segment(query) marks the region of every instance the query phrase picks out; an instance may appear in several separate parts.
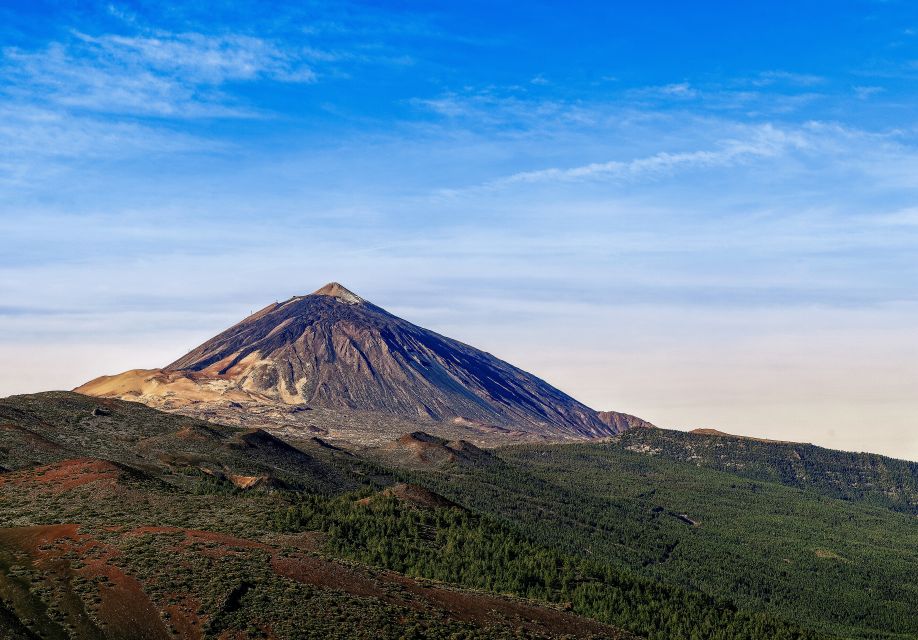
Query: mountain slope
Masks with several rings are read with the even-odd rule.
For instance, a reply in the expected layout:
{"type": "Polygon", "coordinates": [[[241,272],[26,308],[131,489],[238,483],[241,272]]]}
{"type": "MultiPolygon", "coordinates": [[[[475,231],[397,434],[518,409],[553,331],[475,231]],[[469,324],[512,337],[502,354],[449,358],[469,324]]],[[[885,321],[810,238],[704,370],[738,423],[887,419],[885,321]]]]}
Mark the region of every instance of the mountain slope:
{"type": "MultiPolygon", "coordinates": [[[[760,611],[837,638],[904,640],[918,637],[918,555],[918,528],[914,517],[861,502],[846,502],[774,483],[754,480],[684,462],[624,449],[612,442],[513,446],[491,450],[500,463],[488,465],[454,465],[415,470],[407,480],[426,487],[474,512],[497,518],[523,531],[533,540],[590,562],[601,562],[715,598],[728,600],[740,611],[760,611]]],[[[690,638],[753,638],[737,629],[704,629],[702,617],[697,617],[690,638]]],[[[681,634],[668,632],[647,635],[668,640],[681,634]]],[[[765,633],[768,638],[800,636],[765,633]]],[[[625,437],[644,435],[644,430],[636,430],[625,437]]]]}
{"type": "Polygon", "coordinates": [[[583,438],[606,436],[619,432],[626,422],[604,422],[596,412],[542,380],[483,351],[412,324],[389,313],[333,282],[312,294],[269,305],[160,370],[137,370],[99,378],[80,387],[75,391],[92,395],[140,400],[151,405],[174,409],[197,403],[255,403],[313,407],[345,411],[365,411],[424,421],[450,421],[508,428],[552,438],[583,438]]]}
{"type": "Polygon", "coordinates": [[[0,597],[0,619],[29,621],[45,637],[68,637],[66,628],[87,629],[76,637],[131,637],[121,602],[142,613],[142,624],[181,637],[256,637],[241,630],[271,628],[274,637],[404,637],[404,624],[423,624],[416,637],[570,637],[618,637],[611,625],[654,640],[706,638],[761,640],[837,637],[904,640],[917,634],[914,517],[856,502],[845,502],[621,447],[615,438],[592,443],[512,446],[484,451],[464,442],[411,432],[388,446],[348,453],[313,439],[295,447],[267,433],[200,422],[133,403],[57,392],[0,399],[0,465],[14,470],[0,472],[0,597]],[[276,479],[260,492],[246,480],[276,479]]]}

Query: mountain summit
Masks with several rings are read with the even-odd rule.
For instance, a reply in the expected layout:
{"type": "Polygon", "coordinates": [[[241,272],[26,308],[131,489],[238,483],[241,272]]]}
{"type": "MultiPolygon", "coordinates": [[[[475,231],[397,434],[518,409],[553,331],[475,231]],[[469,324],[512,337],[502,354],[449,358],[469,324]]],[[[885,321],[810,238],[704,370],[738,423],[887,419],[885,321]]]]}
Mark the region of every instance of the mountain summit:
{"type": "Polygon", "coordinates": [[[335,281],[311,294],[268,305],[160,370],[137,370],[93,380],[76,390],[85,394],[133,399],[172,410],[200,402],[257,403],[380,413],[410,420],[439,421],[491,429],[511,430],[553,438],[601,437],[619,432],[622,426],[601,418],[596,412],[537,377],[473,347],[412,324],[367,301],[335,281]]]}
{"type": "Polygon", "coordinates": [[[322,295],[335,298],[340,301],[350,304],[360,304],[366,301],[349,290],[339,283],[335,282],[330,282],[314,292],[312,295],[322,295]]]}

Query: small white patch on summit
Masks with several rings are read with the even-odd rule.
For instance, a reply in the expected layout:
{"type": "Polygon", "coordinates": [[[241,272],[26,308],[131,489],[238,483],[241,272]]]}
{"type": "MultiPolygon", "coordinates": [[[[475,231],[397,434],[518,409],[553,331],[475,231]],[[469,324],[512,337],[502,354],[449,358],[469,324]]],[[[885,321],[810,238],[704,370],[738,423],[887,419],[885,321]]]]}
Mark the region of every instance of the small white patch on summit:
{"type": "Polygon", "coordinates": [[[361,304],[366,302],[364,299],[349,290],[339,283],[335,282],[331,282],[312,293],[312,295],[320,295],[332,297],[347,304],[361,304]]]}

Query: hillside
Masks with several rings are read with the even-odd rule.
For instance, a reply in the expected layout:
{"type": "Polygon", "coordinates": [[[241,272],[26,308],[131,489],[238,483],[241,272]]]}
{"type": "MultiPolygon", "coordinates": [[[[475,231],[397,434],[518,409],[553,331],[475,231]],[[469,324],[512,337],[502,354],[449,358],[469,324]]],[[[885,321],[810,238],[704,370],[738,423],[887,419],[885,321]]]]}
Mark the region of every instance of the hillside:
{"type": "Polygon", "coordinates": [[[830,635],[849,638],[912,638],[918,636],[918,614],[912,604],[918,600],[918,528],[913,517],[861,502],[842,501],[770,482],[756,481],[688,463],[626,450],[613,443],[539,446],[523,445],[496,450],[503,464],[486,466],[455,466],[413,472],[412,479],[471,509],[523,530],[535,541],[578,558],[586,558],[733,603],[742,610],[763,611],[830,635]]]}
{"type": "Polygon", "coordinates": [[[6,507],[0,517],[0,609],[11,624],[2,630],[12,638],[95,638],[117,640],[184,638],[404,638],[407,631],[417,637],[507,638],[516,633],[528,638],[625,638],[629,635],[603,624],[541,603],[508,596],[427,583],[316,553],[314,537],[276,534],[263,516],[276,508],[276,499],[263,492],[241,495],[177,493],[137,482],[104,463],[81,460],[0,475],[0,498],[6,507]]]}
{"type": "Polygon", "coordinates": [[[342,493],[357,486],[386,499],[450,511],[453,503],[421,487],[393,483],[393,477],[379,468],[319,442],[307,453],[263,433],[210,425],[124,401],[105,401],[69,393],[49,393],[0,399],[0,450],[11,469],[0,476],[0,638],[99,639],[123,640],[181,638],[402,638],[406,637],[507,638],[627,638],[631,635],[545,602],[427,582],[365,565],[342,561],[325,552],[321,534],[290,535],[279,531],[272,517],[300,496],[328,500],[337,495],[359,509],[359,496],[342,493]],[[278,481],[254,491],[231,480],[240,472],[270,474],[278,481]]]}
{"type": "Polygon", "coordinates": [[[875,454],[843,452],[801,443],[782,442],[735,436],[711,430],[688,432],[656,429],[628,431],[615,438],[618,445],[627,450],[691,463],[696,465],[733,473],[749,479],[775,482],[845,500],[865,502],[918,515],[918,463],[895,459],[875,454]]]}
{"type": "Polygon", "coordinates": [[[221,426],[127,402],[60,392],[0,399],[0,485],[0,616],[9,637],[125,638],[140,627],[144,637],[220,638],[305,637],[403,638],[409,628],[414,637],[522,638],[580,637],[694,640],[699,637],[749,640],[843,638],[904,639],[918,635],[918,621],[912,604],[918,597],[918,534],[913,517],[857,499],[845,500],[623,447],[621,441],[517,446],[485,450],[466,442],[414,431],[378,447],[347,451],[316,438],[293,444],[261,430],[221,426]]]}
{"type": "Polygon", "coordinates": [[[611,411],[601,411],[597,413],[599,419],[613,429],[617,434],[632,429],[652,429],[656,427],[653,424],[636,416],[619,412],[611,411]]]}
{"type": "Polygon", "coordinates": [[[422,432],[413,432],[402,436],[396,440],[380,447],[366,450],[364,454],[391,467],[423,469],[446,467],[456,465],[485,465],[494,463],[498,460],[489,453],[463,440],[451,441],[422,432]]]}

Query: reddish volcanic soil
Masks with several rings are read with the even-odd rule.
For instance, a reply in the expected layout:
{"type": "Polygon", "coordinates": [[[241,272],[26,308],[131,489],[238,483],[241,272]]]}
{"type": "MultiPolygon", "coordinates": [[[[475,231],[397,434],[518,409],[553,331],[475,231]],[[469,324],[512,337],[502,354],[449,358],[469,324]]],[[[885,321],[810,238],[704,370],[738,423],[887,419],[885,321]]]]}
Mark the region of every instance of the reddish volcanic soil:
{"type": "Polygon", "coordinates": [[[0,548],[18,555],[26,554],[26,563],[42,571],[47,576],[46,581],[61,591],[60,602],[65,618],[79,633],[89,637],[95,637],[94,624],[85,609],[80,598],[73,590],[73,581],[77,578],[89,579],[98,584],[99,603],[93,615],[105,625],[107,635],[112,638],[165,639],[170,637],[157,611],[137,580],[107,561],[119,552],[87,535],[80,534],[76,523],[6,529],[0,530],[0,548]],[[79,558],[81,562],[75,566],[73,558],[79,558]]]}
{"type": "Polygon", "coordinates": [[[98,484],[100,489],[111,489],[117,486],[122,470],[115,464],[97,459],[85,458],[67,460],[48,465],[26,470],[0,474],[0,486],[7,484],[25,486],[39,494],[50,494],[57,495],[76,488],[92,484],[98,484]]]}
{"type": "Polygon", "coordinates": [[[85,485],[95,483],[102,483],[107,486],[112,487],[116,485],[121,472],[117,466],[105,461],[94,459],[73,459],[31,470],[22,474],[13,474],[12,481],[33,482],[43,485],[52,493],[58,494],[85,485]]]}
{"type": "Polygon", "coordinates": [[[270,565],[276,574],[299,582],[321,587],[340,590],[353,595],[364,597],[371,596],[391,601],[377,583],[355,570],[350,569],[337,563],[313,556],[303,555],[299,555],[291,557],[274,556],[270,565]]]}

